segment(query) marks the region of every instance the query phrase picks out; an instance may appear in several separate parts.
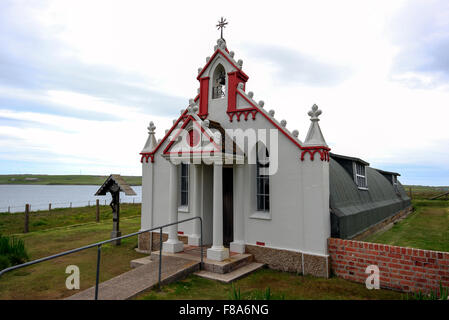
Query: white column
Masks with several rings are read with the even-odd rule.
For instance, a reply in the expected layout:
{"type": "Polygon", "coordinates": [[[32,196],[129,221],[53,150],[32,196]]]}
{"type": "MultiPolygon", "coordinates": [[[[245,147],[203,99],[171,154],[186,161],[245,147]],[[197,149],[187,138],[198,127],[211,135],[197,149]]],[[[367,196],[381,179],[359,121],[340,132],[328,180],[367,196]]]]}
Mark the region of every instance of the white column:
{"type": "MultiPolygon", "coordinates": [[[[192,164],[193,170],[193,200],[191,212],[192,212],[193,216],[197,217],[201,216],[201,195],[202,187],[201,182],[202,174],[201,176],[202,170],[202,166],[197,164],[192,164]]],[[[188,241],[188,245],[199,246],[200,244],[200,222],[198,218],[193,221],[193,233],[189,236],[188,241]]]]}
{"type": "Polygon", "coordinates": [[[223,169],[221,164],[214,163],[213,176],[213,246],[207,250],[207,258],[212,260],[221,261],[229,257],[229,250],[223,246],[223,183],[222,179],[223,173],[223,169]]]}
{"type": "MultiPolygon", "coordinates": [[[[168,206],[169,212],[169,223],[178,221],[178,169],[175,165],[170,162],[169,187],[169,202],[168,206]]],[[[163,243],[163,251],[173,253],[183,251],[183,242],[178,240],[178,225],[175,225],[168,227],[169,231],[168,240],[163,243]]]]}
{"type": "Polygon", "coordinates": [[[234,177],[234,195],[235,203],[233,221],[233,228],[234,241],[230,243],[230,251],[232,252],[245,253],[244,228],[244,195],[246,194],[245,189],[244,168],[244,164],[240,165],[236,165],[234,168],[235,172],[234,177]]]}

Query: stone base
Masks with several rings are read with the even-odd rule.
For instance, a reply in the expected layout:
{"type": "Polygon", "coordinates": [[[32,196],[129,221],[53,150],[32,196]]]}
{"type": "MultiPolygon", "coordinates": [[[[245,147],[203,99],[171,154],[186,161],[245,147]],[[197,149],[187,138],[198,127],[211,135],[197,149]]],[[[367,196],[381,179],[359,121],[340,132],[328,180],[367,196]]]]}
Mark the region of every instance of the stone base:
{"type": "Polygon", "coordinates": [[[163,242],[163,252],[171,253],[175,253],[180,252],[184,250],[184,243],[178,240],[170,240],[170,239],[165,242],[163,242]]]}
{"type": "Polygon", "coordinates": [[[226,248],[222,246],[220,247],[214,247],[207,249],[207,259],[218,261],[222,261],[229,258],[229,249],[226,248]]]}
{"type": "Polygon", "coordinates": [[[196,246],[200,246],[200,235],[192,235],[188,237],[188,245],[196,246]]]}
{"type": "Polygon", "coordinates": [[[231,252],[242,253],[242,254],[245,253],[246,248],[245,247],[245,243],[241,242],[231,242],[230,245],[230,250],[231,252]]]}
{"type": "Polygon", "coordinates": [[[293,272],[304,275],[309,274],[314,276],[328,278],[330,275],[330,265],[328,256],[323,256],[307,254],[299,252],[252,245],[246,245],[246,253],[253,254],[254,258],[256,262],[264,263],[271,269],[289,272],[293,272]]]}

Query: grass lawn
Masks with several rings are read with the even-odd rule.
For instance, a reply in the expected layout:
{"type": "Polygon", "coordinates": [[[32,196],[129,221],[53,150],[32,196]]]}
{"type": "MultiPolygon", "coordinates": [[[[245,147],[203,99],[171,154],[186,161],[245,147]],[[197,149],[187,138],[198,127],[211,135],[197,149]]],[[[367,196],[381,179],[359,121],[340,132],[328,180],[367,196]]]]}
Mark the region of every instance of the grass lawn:
{"type": "Polygon", "coordinates": [[[416,210],[405,219],[397,223],[390,229],[385,231],[381,231],[366,238],[364,241],[408,247],[410,247],[440,251],[449,251],[449,201],[429,200],[414,200],[413,204],[416,210]]]}
{"type": "MultiPolygon", "coordinates": [[[[10,272],[0,277],[0,299],[58,299],[72,295],[75,291],[67,290],[65,286],[66,277],[65,270],[68,265],[77,265],[80,270],[80,282],[81,290],[89,288],[95,284],[97,249],[93,248],[84,251],[10,272]]],[[[31,260],[39,258],[110,238],[112,226],[111,218],[100,223],[94,222],[79,226],[38,231],[16,236],[24,240],[31,260]]],[[[107,245],[102,246],[100,281],[104,281],[130,270],[130,260],[144,256],[134,250],[137,244],[137,237],[122,240],[122,245],[118,247],[107,245]]],[[[120,226],[123,235],[138,231],[140,227],[140,217],[121,218],[120,226]]]]}
{"type": "MultiPolygon", "coordinates": [[[[51,211],[41,211],[31,212],[29,216],[29,231],[37,231],[50,229],[54,228],[87,223],[95,221],[96,213],[96,206],[91,206],[89,207],[52,209],[51,211]]],[[[15,213],[11,214],[5,213],[0,213],[0,233],[5,235],[22,233],[24,229],[24,213],[15,213]]],[[[134,216],[140,216],[141,204],[120,204],[120,217],[122,218],[134,216]]],[[[112,209],[108,206],[100,206],[100,221],[111,223],[112,219],[112,209]]]]}
{"type": "MultiPolygon", "coordinates": [[[[108,176],[82,175],[41,175],[23,174],[21,175],[0,175],[0,184],[26,184],[49,185],[102,185],[108,176]]],[[[132,185],[141,185],[141,176],[123,176],[126,182],[132,185]]]]}
{"type": "Polygon", "coordinates": [[[449,187],[447,186],[443,186],[437,187],[431,186],[409,185],[404,185],[404,188],[408,195],[410,195],[410,188],[412,193],[412,198],[418,200],[426,200],[433,197],[444,193],[449,191],[449,187]]]}
{"type": "MultiPolygon", "coordinates": [[[[404,295],[400,293],[388,290],[369,290],[362,284],[355,283],[342,279],[334,277],[329,279],[318,278],[310,276],[303,276],[285,272],[276,271],[268,269],[262,269],[253,273],[246,277],[234,282],[234,286],[236,290],[240,290],[242,299],[253,299],[260,296],[269,287],[271,291],[273,299],[290,299],[299,300],[318,299],[351,300],[373,299],[388,300],[402,299],[404,295]]],[[[137,299],[149,300],[160,299],[187,299],[214,300],[230,299],[233,290],[231,284],[224,284],[219,282],[198,277],[194,275],[190,275],[186,279],[164,286],[160,292],[156,288],[137,297],[137,299]]]]}

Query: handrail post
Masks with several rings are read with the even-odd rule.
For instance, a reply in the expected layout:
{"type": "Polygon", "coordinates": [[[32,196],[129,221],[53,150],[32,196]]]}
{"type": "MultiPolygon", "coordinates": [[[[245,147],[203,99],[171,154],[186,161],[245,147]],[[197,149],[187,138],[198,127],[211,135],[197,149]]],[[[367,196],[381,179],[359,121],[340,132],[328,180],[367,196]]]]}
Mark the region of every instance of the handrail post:
{"type": "Polygon", "coordinates": [[[162,240],[162,226],[160,229],[160,245],[159,262],[159,273],[158,282],[159,290],[161,290],[161,278],[162,256],[163,243],[162,240]]]}
{"type": "Polygon", "coordinates": [[[203,264],[203,236],[202,223],[202,219],[201,217],[197,217],[200,219],[200,251],[201,257],[200,270],[202,270],[203,264]]]}
{"type": "Polygon", "coordinates": [[[97,252],[97,264],[96,277],[95,294],[95,300],[98,300],[98,291],[99,283],[100,265],[101,249],[101,245],[98,245],[97,252]]]}

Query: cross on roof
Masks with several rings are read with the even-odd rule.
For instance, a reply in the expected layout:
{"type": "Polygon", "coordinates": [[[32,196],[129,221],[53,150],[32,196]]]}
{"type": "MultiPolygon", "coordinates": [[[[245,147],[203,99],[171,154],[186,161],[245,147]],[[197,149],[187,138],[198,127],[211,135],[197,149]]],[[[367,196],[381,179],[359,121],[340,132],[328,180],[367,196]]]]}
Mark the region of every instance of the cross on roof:
{"type": "Polygon", "coordinates": [[[218,31],[219,29],[221,32],[221,39],[223,39],[223,30],[228,23],[227,21],[226,23],[226,18],[225,20],[222,16],[221,19],[216,26],[218,31]]]}

